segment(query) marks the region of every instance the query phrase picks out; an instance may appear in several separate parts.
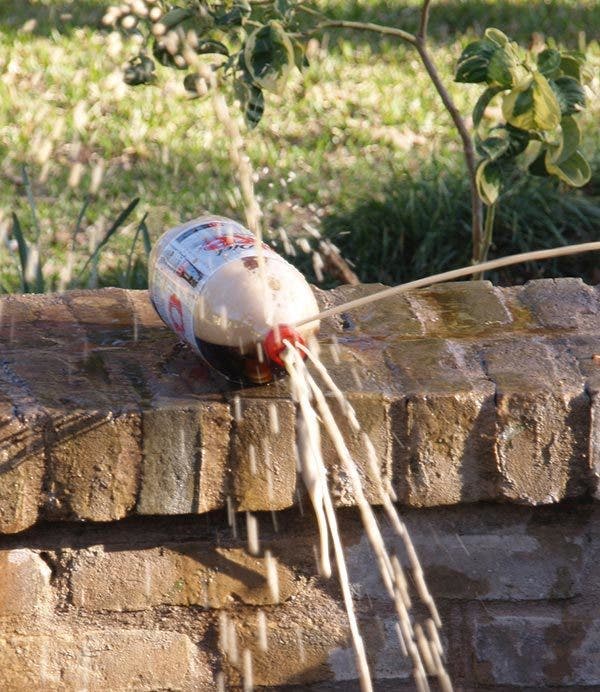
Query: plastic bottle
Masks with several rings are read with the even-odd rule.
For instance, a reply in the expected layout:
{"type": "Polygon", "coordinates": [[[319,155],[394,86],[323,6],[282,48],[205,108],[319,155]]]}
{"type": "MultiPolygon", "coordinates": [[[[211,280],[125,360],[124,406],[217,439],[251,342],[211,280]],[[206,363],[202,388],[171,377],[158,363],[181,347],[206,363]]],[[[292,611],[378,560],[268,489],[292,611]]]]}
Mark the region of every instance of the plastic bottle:
{"type": "Polygon", "coordinates": [[[155,244],[149,259],[149,289],[152,302],[164,322],[170,327],[214,368],[233,381],[259,383],[268,382],[281,371],[280,353],[284,348],[283,339],[301,343],[319,329],[318,321],[308,323],[296,330],[287,325],[318,313],[318,307],[311,289],[301,273],[263,242],[260,253],[253,234],[235,221],[212,215],[198,218],[166,231],[155,244]]]}

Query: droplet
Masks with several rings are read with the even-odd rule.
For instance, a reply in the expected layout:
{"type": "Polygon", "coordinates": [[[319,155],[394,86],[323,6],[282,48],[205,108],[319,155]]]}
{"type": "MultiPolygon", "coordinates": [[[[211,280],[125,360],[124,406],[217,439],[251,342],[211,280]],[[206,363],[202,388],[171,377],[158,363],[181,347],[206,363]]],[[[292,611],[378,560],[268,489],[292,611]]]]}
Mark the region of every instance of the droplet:
{"type": "Polygon", "coordinates": [[[257,518],[249,512],[246,513],[247,523],[247,532],[248,550],[251,555],[258,555],[260,550],[258,524],[257,518]]]}

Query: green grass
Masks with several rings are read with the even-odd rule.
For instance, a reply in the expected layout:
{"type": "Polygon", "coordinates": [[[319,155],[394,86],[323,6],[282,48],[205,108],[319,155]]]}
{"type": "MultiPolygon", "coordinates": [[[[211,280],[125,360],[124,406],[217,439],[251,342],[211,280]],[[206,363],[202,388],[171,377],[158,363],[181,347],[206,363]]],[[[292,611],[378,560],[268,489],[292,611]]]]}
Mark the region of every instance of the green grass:
{"type": "MultiPolygon", "coordinates": [[[[40,228],[46,290],[57,289],[80,209],[89,191],[94,168],[104,165],[103,182],[91,198],[75,242],[75,276],[121,211],[137,196],[142,201],[102,250],[97,268],[82,279],[88,285],[144,284],[144,244],[137,242],[135,271],[127,272],[130,249],[143,214],[153,240],[168,226],[206,210],[243,219],[243,206],[227,159],[227,143],[206,101],[187,101],[179,76],[163,69],[157,86],[132,89],[122,84],[120,67],[136,50],[132,43],[98,28],[106,2],[75,2],[4,0],[0,5],[0,286],[7,290],[21,290],[18,250],[10,237],[12,213],[16,213],[28,241],[34,239],[34,226],[21,171],[24,163],[31,178],[40,228]],[[74,166],[82,178],[68,185],[74,166]]],[[[268,228],[274,233],[281,227],[297,237],[307,222],[328,232],[356,265],[364,280],[401,278],[458,265],[468,256],[468,200],[460,147],[449,118],[413,52],[402,44],[374,36],[332,31],[325,43],[312,46],[311,66],[302,80],[299,74],[283,97],[269,96],[264,120],[247,138],[247,149],[258,176],[256,183],[268,228]]],[[[463,46],[488,25],[495,25],[527,44],[534,30],[556,36],[566,47],[579,47],[600,28],[600,9],[594,0],[463,2],[434,2],[430,21],[434,60],[462,113],[469,114],[480,89],[451,83],[452,70],[463,46]]],[[[598,205],[598,160],[587,198],[578,194],[564,198],[542,186],[540,204],[553,210],[543,218],[550,222],[563,218],[556,231],[531,231],[531,195],[539,193],[534,184],[501,213],[496,254],[539,243],[572,242],[587,234],[594,237],[594,205],[598,205]],[[568,205],[587,203],[582,220],[568,205]]],[[[339,18],[385,22],[415,30],[420,2],[321,1],[322,9],[339,18]]],[[[587,155],[599,151],[600,85],[595,77],[595,98],[583,123],[587,155]]],[[[596,44],[585,45],[598,74],[600,50],[596,44]]],[[[310,274],[310,260],[300,252],[296,262],[310,274]]]]}

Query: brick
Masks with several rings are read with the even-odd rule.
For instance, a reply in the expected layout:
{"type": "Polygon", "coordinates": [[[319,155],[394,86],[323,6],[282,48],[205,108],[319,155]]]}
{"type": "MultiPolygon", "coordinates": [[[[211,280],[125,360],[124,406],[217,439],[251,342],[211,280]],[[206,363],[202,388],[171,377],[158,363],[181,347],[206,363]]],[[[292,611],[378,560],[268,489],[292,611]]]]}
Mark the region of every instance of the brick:
{"type": "Polygon", "coordinates": [[[44,418],[35,417],[30,420],[17,418],[14,414],[14,406],[0,395],[0,533],[14,533],[27,529],[37,521],[45,467],[44,444],[44,418]]]}
{"type": "Polygon", "coordinates": [[[108,632],[98,630],[74,631],[59,628],[50,633],[38,633],[27,636],[0,636],[0,647],[3,652],[3,664],[0,668],[0,688],[13,691],[28,689],[65,690],[87,689],[91,691],[132,689],[149,691],[159,689],[210,690],[208,671],[198,671],[195,666],[193,645],[187,635],[168,631],[116,628],[108,632]]]}
{"type": "Polygon", "coordinates": [[[600,499],[600,373],[592,378],[588,385],[588,390],[591,402],[590,423],[589,452],[589,457],[591,484],[593,495],[595,499],[600,499]]]}
{"type": "MultiPolygon", "coordinates": [[[[19,531],[36,521],[38,503],[43,502],[42,517],[110,520],[133,512],[202,512],[223,508],[229,495],[238,509],[280,509],[293,505],[297,483],[294,465],[295,411],[285,377],[272,385],[239,391],[251,415],[239,425],[230,423],[228,407],[235,388],[215,375],[158,320],[145,293],[110,289],[98,291],[76,291],[60,296],[22,296],[2,298],[0,388],[13,410],[8,412],[1,458],[16,456],[10,446],[27,426],[36,431],[25,447],[36,454],[0,477],[0,531],[19,531]],[[192,461],[173,453],[183,437],[192,435],[192,422],[178,424],[195,408],[202,410],[199,426],[204,430],[192,461]],[[148,422],[154,416],[165,437],[146,425],[145,487],[137,496],[141,457],[140,408],[148,422]],[[271,402],[281,414],[282,434],[271,438],[267,418],[271,402]],[[249,468],[251,444],[257,452],[257,474],[249,468]],[[178,418],[168,431],[169,411],[176,411],[178,418]],[[117,483],[112,475],[125,469],[117,483]],[[40,500],[41,483],[48,495],[40,500]]],[[[572,280],[531,283],[523,288],[497,289],[486,283],[467,282],[412,292],[323,321],[321,339],[324,361],[362,415],[401,500],[412,507],[491,499],[538,503],[585,495],[598,484],[594,432],[590,441],[590,398],[595,371],[598,290],[572,280]],[[340,362],[336,364],[327,347],[335,335],[340,343],[340,362]]],[[[322,302],[334,304],[379,290],[380,286],[358,286],[320,294],[322,302]]],[[[340,505],[352,501],[344,474],[338,472],[330,449],[326,451],[340,505]]],[[[360,457],[360,439],[349,437],[354,455],[360,457]]],[[[375,501],[373,483],[368,486],[369,499],[375,501]]],[[[187,455],[193,447],[188,438],[184,447],[187,455]]]]}
{"type": "Polygon", "coordinates": [[[231,417],[228,405],[216,402],[202,402],[193,407],[165,407],[155,410],[144,411],[142,415],[143,454],[141,487],[137,507],[139,514],[179,514],[203,512],[223,506],[227,492],[229,455],[229,432],[231,417]]]}
{"type": "MultiPolygon", "coordinates": [[[[299,685],[301,690],[314,683],[332,682],[336,680],[336,670],[330,658],[330,652],[338,648],[347,648],[349,644],[347,622],[342,605],[321,589],[310,583],[294,599],[279,606],[276,611],[266,610],[268,651],[261,651],[258,646],[257,631],[257,609],[240,609],[231,614],[229,627],[235,631],[239,655],[246,647],[252,654],[253,680],[256,687],[283,686],[299,685]]],[[[229,686],[234,689],[241,681],[241,660],[235,661],[224,646],[220,637],[218,643],[229,686]]]]}
{"type": "Polygon", "coordinates": [[[65,673],[65,686],[77,689],[81,684],[91,690],[132,689],[149,691],[159,689],[201,689],[194,670],[194,648],[188,636],[177,632],[138,629],[128,630],[115,629],[110,632],[86,632],[78,649],[79,656],[73,668],[65,673]]]}
{"type": "Polygon", "coordinates": [[[524,616],[514,615],[495,615],[488,621],[477,622],[474,638],[475,672],[477,682],[484,685],[539,686],[600,685],[600,622],[595,619],[574,619],[566,617],[535,615],[524,616]]]}
{"type": "MultiPolygon", "coordinates": [[[[416,521],[409,524],[411,537],[425,573],[428,585],[437,598],[468,601],[476,599],[480,601],[539,601],[572,598],[580,594],[583,565],[583,541],[581,537],[571,537],[555,531],[547,535],[525,533],[489,534],[471,534],[445,533],[426,523],[416,521]]],[[[367,539],[363,537],[360,542],[346,549],[351,581],[360,595],[386,600],[387,594],[377,571],[373,566],[373,554],[367,539]]],[[[388,529],[385,533],[386,546],[401,557],[406,553],[402,540],[388,529]]]]}
{"type": "Polygon", "coordinates": [[[386,350],[399,390],[404,393],[392,403],[391,411],[394,446],[393,469],[394,485],[400,501],[411,506],[426,506],[487,499],[494,496],[497,476],[493,453],[494,417],[494,388],[471,353],[458,342],[422,339],[417,341],[407,341],[386,350]]]}
{"type": "Polygon", "coordinates": [[[42,349],[48,352],[62,349],[65,345],[74,340],[83,338],[84,333],[76,322],[60,294],[27,294],[4,296],[0,300],[0,340],[7,351],[13,351],[42,349]]]}
{"type": "MultiPolygon", "coordinates": [[[[369,394],[354,393],[346,398],[355,411],[361,430],[357,433],[351,426],[338,403],[333,397],[328,397],[328,402],[349,451],[361,474],[362,486],[368,501],[374,503],[381,502],[381,480],[391,481],[392,473],[392,461],[391,456],[392,446],[390,424],[389,403],[382,397],[369,394]],[[375,478],[368,468],[364,434],[368,436],[376,452],[380,477],[375,478]]],[[[353,490],[348,476],[343,468],[333,444],[324,425],[321,432],[323,457],[330,474],[330,487],[334,501],[337,506],[347,506],[355,504],[353,490]]]]}
{"type": "MultiPolygon", "coordinates": [[[[371,617],[360,622],[362,634],[369,659],[372,678],[377,681],[376,690],[382,681],[390,680],[397,681],[407,681],[412,680],[412,662],[401,654],[396,626],[397,621],[394,617],[377,618],[371,617]]],[[[352,646],[334,648],[329,655],[329,664],[332,668],[335,681],[357,681],[357,675],[354,652],[352,646]]]]}
{"type": "MultiPolygon", "coordinates": [[[[376,338],[386,337],[392,334],[400,334],[407,338],[422,336],[424,332],[423,324],[419,314],[415,310],[411,300],[407,298],[407,294],[400,294],[387,298],[381,302],[353,309],[332,318],[328,318],[329,322],[325,326],[326,331],[328,326],[346,338],[354,339],[359,335],[365,335],[369,338],[376,338]]],[[[341,286],[330,291],[321,293],[320,308],[324,309],[379,292],[386,287],[381,284],[363,284],[358,286],[341,286]]]]}
{"type": "Polygon", "coordinates": [[[587,286],[580,278],[559,278],[561,279],[537,280],[529,281],[518,294],[519,301],[530,311],[537,322],[545,328],[554,329],[578,330],[582,332],[597,332],[600,327],[600,300],[597,287],[587,286]]]}
{"type": "Polygon", "coordinates": [[[46,515],[56,518],[69,518],[96,521],[109,521],[122,518],[131,512],[134,507],[138,490],[141,458],[140,445],[140,425],[139,414],[126,414],[119,416],[93,411],[74,411],[69,415],[64,415],[54,423],[50,453],[50,478],[45,509],[46,515]]]}
{"type": "Polygon", "coordinates": [[[236,421],[232,429],[231,450],[231,467],[236,507],[239,511],[280,510],[294,505],[297,479],[294,449],[295,433],[295,406],[291,401],[260,399],[248,399],[242,401],[240,421],[236,421]],[[274,407],[279,432],[272,427],[270,407],[274,407]]]}
{"type": "MultiPolygon", "coordinates": [[[[189,542],[171,546],[142,550],[104,551],[99,547],[80,552],[70,569],[71,601],[76,607],[91,611],[137,611],[164,605],[179,606],[199,606],[210,609],[230,607],[238,602],[253,605],[268,605],[274,602],[267,581],[266,565],[263,558],[249,555],[244,548],[219,548],[207,543],[189,542]]],[[[278,561],[277,566],[281,601],[288,599],[298,588],[291,570],[278,561]]]]}
{"type": "Polygon", "coordinates": [[[10,692],[20,692],[24,690],[43,690],[56,691],[65,689],[62,679],[61,663],[56,649],[64,643],[57,638],[56,633],[50,634],[7,635],[0,632],[0,651],[2,651],[2,664],[0,668],[0,689],[10,692]]]}
{"type": "Polygon", "coordinates": [[[200,425],[202,433],[200,441],[201,463],[198,511],[202,513],[226,507],[226,497],[230,492],[230,442],[232,422],[232,416],[228,405],[217,402],[211,402],[203,405],[200,409],[200,425]]]}
{"type": "Polygon", "coordinates": [[[589,402],[583,387],[583,380],[575,359],[568,349],[539,338],[521,339],[516,337],[508,340],[483,345],[482,356],[487,374],[497,385],[496,403],[497,413],[495,450],[502,479],[499,488],[503,496],[514,501],[533,504],[556,502],[566,497],[584,494],[589,486],[589,466],[587,444],[589,432],[589,402]]]}
{"type": "Polygon", "coordinates": [[[34,552],[27,548],[0,551],[0,617],[11,616],[33,617],[48,614],[53,604],[53,590],[50,584],[51,571],[48,565],[34,552]]]}
{"type": "Polygon", "coordinates": [[[425,335],[438,338],[457,338],[465,335],[470,338],[505,329],[512,322],[512,318],[502,299],[502,293],[488,281],[465,281],[437,285],[406,294],[415,313],[421,316],[424,326],[425,335]]]}

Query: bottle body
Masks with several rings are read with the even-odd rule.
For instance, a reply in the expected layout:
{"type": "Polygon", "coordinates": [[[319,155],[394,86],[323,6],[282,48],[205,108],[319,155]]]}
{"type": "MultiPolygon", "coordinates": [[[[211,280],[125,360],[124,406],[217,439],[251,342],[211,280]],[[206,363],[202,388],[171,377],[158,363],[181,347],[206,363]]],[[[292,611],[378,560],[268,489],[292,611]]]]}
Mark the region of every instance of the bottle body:
{"type": "MultiPolygon", "coordinates": [[[[312,291],[302,274],[264,243],[258,248],[253,234],[238,223],[220,216],[204,216],[166,231],[153,248],[149,262],[149,288],[151,300],[162,319],[171,328],[212,366],[233,381],[265,382],[271,379],[276,366],[266,358],[261,345],[268,333],[279,325],[293,323],[317,313],[318,307],[312,291]]],[[[318,330],[318,321],[301,327],[299,336],[305,338],[318,330]]]]}

